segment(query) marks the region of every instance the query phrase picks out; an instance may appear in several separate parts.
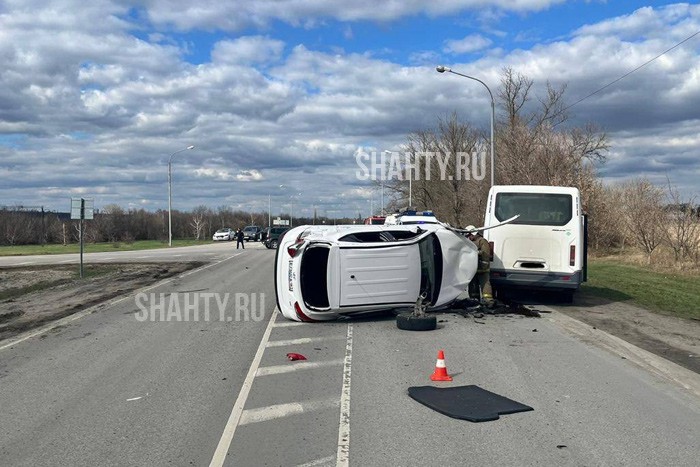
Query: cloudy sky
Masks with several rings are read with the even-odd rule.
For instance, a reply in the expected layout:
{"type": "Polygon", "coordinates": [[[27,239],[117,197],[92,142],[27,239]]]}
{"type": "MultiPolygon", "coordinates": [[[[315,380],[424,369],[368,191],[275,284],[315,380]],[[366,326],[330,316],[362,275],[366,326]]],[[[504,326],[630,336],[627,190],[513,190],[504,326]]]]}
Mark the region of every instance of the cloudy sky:
{"type": "MultiPolygon", "coordinates": [[[[412,131],[434,127],[438,118],[456,111],[461,119],[487,130],[490,113],[487,91],[476,82],[434,71],[438,63],[480,78],[496,90],[502,68],[510,67],[534,80],[537,95],[548,80],[556,85],[567,82],[567,103],[575,102],[700,31],[700,6],[694,4],[619,0],[228,0],[90,0],[0,0],[0,205],[27,205],[67,211],[72,197],[93,197],[98,208],[111,204],[153,210],[167,207],[167,168],[169,156],[173,155],[173,207],[186,210],[202,204],[265,211],[270,197],[274,212],[289,210],[290,197],[297,212],[316,204],[329,215],[369,210],[370,197],[376,207],[380,193],[356,178],[356,151],[396,149],[412,131]]],[[[700,164],[700,34],[631,75],[570,109],[572,125],[595,122],[610,135],[611,151],[602,172],[608,184],[643,174],[662,184],[667,176],[688,196],[699,193],[700,164]]]]}

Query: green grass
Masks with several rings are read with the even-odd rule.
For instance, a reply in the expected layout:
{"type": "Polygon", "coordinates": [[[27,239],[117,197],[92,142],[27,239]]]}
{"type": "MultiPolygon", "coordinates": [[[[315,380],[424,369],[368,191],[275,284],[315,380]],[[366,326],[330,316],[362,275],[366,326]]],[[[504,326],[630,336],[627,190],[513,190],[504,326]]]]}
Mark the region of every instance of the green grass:
{"type": "Polygon", "coordinates": [[[614,301],[628,301],[652,311],[687,318],[700,319],[700,276],[689,276],[670,273],[657,272],[641,267],[623,264],[610,260],[594,260],[589,261],[588,280],[582,287],[582,291],[614,301]]]}
{"type": "MultiPolygon", "coordinates": [[[[45,245],[0,246],[0,256],[39,255],[48,254],[79,253],[80,249],[79,244],[59,245],[61,244],[49,244],[45,245]]],[[[84,246],[84,252],[88,253],[101,252],[128,251],[162,248],[168,248],[168,243],[164,241],[152,240],[144,240],[128,243],[119,242],[113,243],[86,243],[84,246]]],[[[209,240],[173,240],[173,247],[179,247],[213,243],[209,240]]]]}

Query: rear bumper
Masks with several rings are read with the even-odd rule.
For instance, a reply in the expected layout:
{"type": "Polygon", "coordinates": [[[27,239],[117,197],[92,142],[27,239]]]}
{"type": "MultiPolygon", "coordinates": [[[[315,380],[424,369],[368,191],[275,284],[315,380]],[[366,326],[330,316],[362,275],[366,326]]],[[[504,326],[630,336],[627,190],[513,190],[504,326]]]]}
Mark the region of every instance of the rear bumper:
{"type": "Polygon", "coordinates": [[[582,281],[582,276],[581,271],[570,273],[536,272],[528,272],[509,270],[492,270],[490,274],[490,281],[493,287],[525,287],[539,289],[569,289],[574,290],[578,289],[582,281]]]}

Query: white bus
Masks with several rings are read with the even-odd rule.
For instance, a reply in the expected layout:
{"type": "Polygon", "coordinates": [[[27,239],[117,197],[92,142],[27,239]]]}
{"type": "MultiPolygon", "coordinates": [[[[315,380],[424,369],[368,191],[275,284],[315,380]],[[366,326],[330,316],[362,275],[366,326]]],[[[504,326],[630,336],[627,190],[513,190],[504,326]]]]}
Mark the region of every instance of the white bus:
{"type": "Polygon", "coordinates": [[[586,217],[583,213],[579,189],[570,187],[513,185],[492,186],[489,193],[484,222],[485,227],[497,224],[516,215],[520,216],[512,223],[484,231],[484,236],[490,243],[492,254],[490,273],[491,283],[496,290],[510,288],[545,289],[561,292],[564,300],[570,302],[574,292],[586,278],[587,262],[587,226],[586,217]]]}

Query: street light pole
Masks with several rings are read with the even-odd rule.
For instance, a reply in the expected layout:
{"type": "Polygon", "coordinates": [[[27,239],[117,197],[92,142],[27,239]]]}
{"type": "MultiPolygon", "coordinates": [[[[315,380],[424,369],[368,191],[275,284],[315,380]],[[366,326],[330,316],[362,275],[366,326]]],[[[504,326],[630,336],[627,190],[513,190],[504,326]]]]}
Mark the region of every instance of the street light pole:
{"type": "Polygon", "coordinates": [[[168,240],[168,245],[172,247],[172,157],[177,154],[184,151],[194,149],[195,146],[191,145],[187,147],[170,154],[168,161],[168,227],[169,231],[168,240]]]}
{"type": "Polygon", "coordinates": [[[495,103],[493,95],[489,87],[484,82],[477,78],[454,71],[447,67],[441,65],[436,67],[436,71],[440,73],[449,72],[481,83],[488,91],[491,101],[491,120],[490,125],[491,139],[490,143],[491,175],[491,186],[494,186],[494,173],[495,169],[494,166],[495,162],[494,147],[494,137],[495,115],[495,103]]]}

